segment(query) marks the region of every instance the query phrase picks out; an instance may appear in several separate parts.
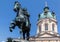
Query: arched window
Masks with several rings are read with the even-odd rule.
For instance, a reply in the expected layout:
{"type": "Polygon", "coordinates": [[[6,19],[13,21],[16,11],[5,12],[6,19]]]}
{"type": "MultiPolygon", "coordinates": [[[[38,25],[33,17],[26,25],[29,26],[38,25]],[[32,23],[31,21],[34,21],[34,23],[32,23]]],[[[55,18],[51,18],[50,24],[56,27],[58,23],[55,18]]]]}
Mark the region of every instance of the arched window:
{"type": "Polygon", "coordinates": [[[45,30],[48,30],[48,24],[45,24],[45,30]]]}
{"type": "Polygon", "coordinates": [[[54,24],[52,24],[52,31],[54,31],[54,24]]]}
{"type": "Polygon", "coordinates": [[[39,27],[39,32],[41,32],[41,24],[39,27]]]}

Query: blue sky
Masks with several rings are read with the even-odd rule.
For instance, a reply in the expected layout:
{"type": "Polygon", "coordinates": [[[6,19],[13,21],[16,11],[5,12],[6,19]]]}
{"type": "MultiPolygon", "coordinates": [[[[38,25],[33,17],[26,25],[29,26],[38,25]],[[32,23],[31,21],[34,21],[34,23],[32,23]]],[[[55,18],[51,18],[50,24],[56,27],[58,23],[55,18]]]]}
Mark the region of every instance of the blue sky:
{"type": "Polygon", "coordinates": [[[0,42],[7,39],[9,37],[16,38],[20,36],[19,31],[20,30],[16,27],[11,34],[10,30],[9,32],[9,27],[11,20],[13,20],[15,18],[16,14],[13,10],[14,6],[14,2],[17,1],[19,1],[24,9],[24,7],[27,8],[27,9],[30,14],[30,16],[31,26],[32,24],[31,29],[31,33],[30,31],[31,36],[36,34],[37,25],[35,24],[37,24],[38,14],[43,12],[43,8],[45,7],[45,2],[47,1],[48,5],[50,9],[50,11],[54,11],[56,14],[57,19],[58,31],[59,35],[60,33],[60,8],[59,4],[60,6],[60,1],[58,0],[4,0],[0,0],[0,42]]]}

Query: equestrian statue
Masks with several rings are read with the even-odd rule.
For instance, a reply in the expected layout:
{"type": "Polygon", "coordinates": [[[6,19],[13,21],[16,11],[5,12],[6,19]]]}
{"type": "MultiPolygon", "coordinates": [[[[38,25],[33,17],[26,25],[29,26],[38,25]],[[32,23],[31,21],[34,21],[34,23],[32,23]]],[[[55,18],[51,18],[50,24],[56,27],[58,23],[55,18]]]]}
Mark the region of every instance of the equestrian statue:
{"type": "Polygon", "coordinates": [[[10,29],[10,32],[14,31],[12,30],[15,29],[15,25],[16,27],[17,25],[20,30],[20,33],[22,33],[24,41],[25,39],[29,40],[30,34],[30,30],[31,26],[29,18],[30,17],[29,13],[28,13],[26,8],[21,8],[21,4],[17,1],[15,1],[14,5],[14,9],[12,9],[16,12],[16,16],[15,19],[11,21],[9,29],[10,29]],[[26,38],[25,36],[26,34],[26,38]]]}

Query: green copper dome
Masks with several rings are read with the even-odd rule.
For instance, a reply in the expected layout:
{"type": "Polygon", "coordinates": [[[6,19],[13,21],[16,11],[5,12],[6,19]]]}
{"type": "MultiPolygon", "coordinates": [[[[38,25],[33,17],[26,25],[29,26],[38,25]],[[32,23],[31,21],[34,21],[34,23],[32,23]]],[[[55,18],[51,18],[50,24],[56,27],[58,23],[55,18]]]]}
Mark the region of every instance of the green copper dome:
{"type": "Polygon", "coordinates": [[[49,7],[45,7],[44,10],[45,11],[41,14],[39,14],[39,19],[47,18],[51,18],[56,19],[55,13],[54,12],[50,12],[49,9],[49,7]]]}
{"type": "Polygon", "coordinates": [[[53,17],[52,13],[50,12],[49,12],[45,15],[44,13],[40,14],[40,19],[45,18],[52,18],[56,19],[56,16],[53,17]]]}

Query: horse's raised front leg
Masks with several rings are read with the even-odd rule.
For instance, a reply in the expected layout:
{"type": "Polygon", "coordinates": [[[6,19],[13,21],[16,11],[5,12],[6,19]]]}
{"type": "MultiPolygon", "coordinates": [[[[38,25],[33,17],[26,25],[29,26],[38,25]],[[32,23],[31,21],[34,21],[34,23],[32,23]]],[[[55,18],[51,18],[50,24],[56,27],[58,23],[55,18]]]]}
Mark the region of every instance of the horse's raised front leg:
{"type": "Polygon", "coordinates": [[[15,30],[15,23],[16,22],[12,21],[9,27],[10,31],[11,33],[14,28],[15,30]]]}

